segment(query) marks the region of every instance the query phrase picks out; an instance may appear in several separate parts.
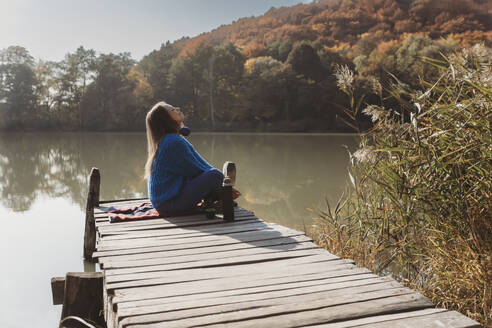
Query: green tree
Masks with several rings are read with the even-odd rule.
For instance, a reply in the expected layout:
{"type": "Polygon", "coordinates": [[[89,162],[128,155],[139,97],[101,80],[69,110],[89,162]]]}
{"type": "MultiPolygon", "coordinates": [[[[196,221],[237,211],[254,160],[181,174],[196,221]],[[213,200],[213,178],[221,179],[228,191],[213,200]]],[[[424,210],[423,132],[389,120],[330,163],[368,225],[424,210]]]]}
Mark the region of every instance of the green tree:
{"type": "Polygon", "coordinates": [[[132,124],[127,118],[129,113],[133,110],[131,107],[133,92],[137,84],[134,79],[129,78],[128,73],[133,66],[134,62],[129,53],[122,53],[117,55],[113,54],[102,54],[95,60],[95,76],[94,80],[89,86],[83,100],[82,109],[87,117],[86,119],[91,122],[88,127],[96,130],[105,129],[114,129],[126,127],[132,124]]]}
{"type": "Polygon", "coordinates": [[[266,54],[266,55],[278,60],[284,62],[287,58],[292,49],[293,45],[292,41],[288,39],[284,40],[277,40],[270,44],[265,48],[266,54]]]}
{"type": "Polygon", "coordinates": [[[195,94],[195,90],[192,79],[193,71],[192,61],[181,58],[174,58],[172,61],[169,71],[169,91],[168,96],[162,99],[172,104],[181,106],[187,118],[191,120],[194,115],[193,110],[194,109],[193,104],[195,94]]]}
{"type": "Polygon", "coordinates": [[[18,128],[22,126],[35,121],[36,96],[35,91],[36,83],[36,79],[33,67],[33,58],[25,48],[17,46],[12,46],[0,51],[0,103],[2,111],[1,115],[4,128],[18,128]]]}
{"type": "Polygon", "coordinates": [[[283,63],[271,57],[256,57],[245,62],[245,81],[242,94],[245,110],[244,114],[248,119],[266,123],[281,119],[290,120],[290,116],[292,104],[291,101],[292,97],[289,94],[288,82],[293,80],[295,75],[290,66],[283,63]]]}
{"type": "Polygon", "coordinates": [[[327,72],[325,68],[322,64],[319,56],[317,52],[309,43],[305,42],[300,42],[295,44],[288,57],[286,61],[292,68],[296,72],[303,75],[306,78],[311,79],[317,81],[321,81],[325,77],[327,72]]]}
{"type": "Polygon", "coordinates": [[[400,78],[404,81],[415,84],[422,78],[425,80],[430,80],[436,78],[438,74],[438,70],[433,66],[425,63],[422,59],[425,58],[441,59],[443,54],[451,53],[452,45],[445,42],[435,41],[423,36],[413,35],[409,35],[395,53],[396,63],[396,71],[400,78]]]}
{"type": "Polygon", "coordinates": [[[154,101],[165,99],[168,99],[170,91],[170,70],[174,59],[178,57],[180,48],[168,41],[164,44],[162,44],[159,50],[155,50],[143,57],[143,59],[137,64],[152,87],[154,96],[154,101]]]}
{"type": "Polygon", "coordinates": [[[214,48],[209,66],[208,79],[209,77],[209,89],[210,109],[214,114],[216,119],[222,122],[229,122],[235,119],[238,108],[238,100],[242,78],[243,78],[243,70],[245,59],[237,47],[230,42],[219,47],[214,48]]]}
{"type": "Polygon", "coordinates": [[[169,82],[171,96],[169,98],[173,104],[179,105],[185,110],[185,114],[191,122],[198,125],[213,126],[213,121],[215,112],[214,107],[215,74],[216,66],[215,61],[217,60],[215,50],[211,45],[200,44],[194,52],[183,58],[179,58],[174,60],[170,69],[169,82]]]}
{"type": "Polygon", "coordinates": [[[68,53],[65,57],[65,59],[58,64],[57,77],[57,90],[56,99],[58,112],[63,116],[62,122],[64,126],[68,125],[82,129],[85,127],[84,117],[81,106],[82,99],[86,93],[88,84],[93,81],[96,61],[95,51],[91,49],[87,50],[80,46],[74,54],[68,53]]]}

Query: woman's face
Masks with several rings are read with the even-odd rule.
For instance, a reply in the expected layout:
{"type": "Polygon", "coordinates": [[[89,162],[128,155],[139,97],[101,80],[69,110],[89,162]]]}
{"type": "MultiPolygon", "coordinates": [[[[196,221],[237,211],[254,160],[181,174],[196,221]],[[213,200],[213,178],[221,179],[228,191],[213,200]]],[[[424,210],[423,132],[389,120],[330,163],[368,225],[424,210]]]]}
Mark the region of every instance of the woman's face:
{"type": "Polygon", "coordinates": [[[166,110],[167,110],[172,119],[179,123],[180,127],[183,124],[184,116],[179,107],[167,106],[166,105],[166,110]]]}

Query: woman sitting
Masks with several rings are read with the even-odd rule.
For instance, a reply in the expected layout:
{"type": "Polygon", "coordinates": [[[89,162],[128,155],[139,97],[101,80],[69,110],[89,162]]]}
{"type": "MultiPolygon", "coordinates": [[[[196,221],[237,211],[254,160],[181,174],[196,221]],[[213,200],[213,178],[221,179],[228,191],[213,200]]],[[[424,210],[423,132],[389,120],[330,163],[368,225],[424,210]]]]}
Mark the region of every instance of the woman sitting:
{"type": "MultiPolygon", "coordinates": [[[[148,147],[148,156],[145,171],[145,176],[148,180],[148,194],[153,207],[160,213],[173,213],[194,210],[199,202],[205,199],[211,202],[218,200],[218,194],[224,178],[223,174],[204,160],[195,150],[191,143],[177,133],[183,126],[184,116],[180,109],[163,102],[159,102],[149,111],[146,117],[146,128],[148,147]]],[[[240,194],[237,190],[233,190],[234,198],[237,198],[240,194]]]]}

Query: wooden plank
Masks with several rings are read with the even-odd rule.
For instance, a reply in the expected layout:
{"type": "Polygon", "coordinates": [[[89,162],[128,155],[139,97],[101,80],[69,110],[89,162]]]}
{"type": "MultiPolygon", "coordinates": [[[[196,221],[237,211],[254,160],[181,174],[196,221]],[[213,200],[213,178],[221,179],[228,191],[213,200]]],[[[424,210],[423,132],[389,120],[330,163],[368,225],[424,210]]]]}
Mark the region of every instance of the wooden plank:
{"type": "Polygon", "coordinates": [[[377,279],[378,277],[370,273],[364,272],[360,273],[348,270],[340,272],[341,271],[332,271],[328,273],[320,273],[307,278],[301,278],[297,276],[286,277],[278,280],[270,279],[251,281],[242,280],[235,284],[232,282],[221,284],[221,279],[202,281],[184,282],[175,284],[183,289],[176,290],[174,286],[166,285],[149,286],[119,289],[115,290],[114,294],[116,303],[121,302],[138,301],[138,300],[179,296],[189,296],[190,299],[195,299],[198,295],[202,298],[209,298],[212,293],[226,293],[228,296],[244,294],[259,293],[270,291],[325,285],[348,281],[350,282],[369,279],[377,279]]]}
{"type": "Polygon", "coordinates": [[[253,231],[232,233],[225,235],[209,235],[196,238],[192,240],[176,239],[170,239],[165,237],[145,238],[140,238],[125,240],[111,240],[105,241],[104,238],[100,239],[98,245],[98,250],[131,249],[141,247],[188,244],[196,244],[209,241],[213,241],[220,245],[220,242],[227,241],[234,239],[241,241],[248,237],[255,236],[256,240],[260,240],[259,236],[264,239],[271,239],[281,237],[283,232],[288,232],[294,235],[299,235],[300,233],[287,228],[275,227],[265,227],[265,229],[258,231],[253,231]]]}
{"type": "MultiPolygon", "coordinates": [[[[100,226],[109,227],[119,228],[124,227],[137,227],[141,226],[152,225],[164,222],[174,223],[183,221],[194,220],[203,219],[203,215],[202,213],[184,216],[165,217],[161,217],[141,220],[137,220],[116,222],[110,223],[107,213],[101,214],[101,213],[97,215],[101,215],[99,224],[100,226]]],[[[246,216],[255,216],[253,212],[240,208],[236,208],[235,213],[235,217],[239,218],[246,216]]],[[[221,218],[220,221],[225,222],[221,218]]]]}
{"type": "Polygon", "coordinates": [[[254,219],[264,222],[255,216],[249,213],[245,212],[237,215],[237,220],[232,222],[223,220],[219,218],[213,219],[206,219],[201,215],[197,215],[188,217],[184,219],[167,220],[162,218],[152,219],[140,221],[121,222],[109,223],[98,223],[98,230],[102,232],[108,232],[148,230],[154,229],[167,228],[170,224],[174,224],[196,222],[200,222],[205,220],[211,222],[219,222],[223,225],[233,225],[234,223],[238,223],[245,220],[250,220],[254,219]]]}
{"type": "MultiPolygon", "coordinates": [[[[120,234],[133,233],[140,233],[146,231],[165,231],[169,233],[175,230],[179,231],[182,230],[189,230],[189,228],[180,228],[168,229],[169,223],[166,222],[156,223],[157,224],[126,227],[98,226],[98,231],[101,236],[107,236],[120,234]]],[[[228,221],[221,221],[220,223],[201,226],[200,225],[201,229],[216,229],[222,227],[229,227],[237,225],[246,224],[257,222],[265,222],[252,215],[246,215],[237,218],[237,221],[232,222],[228,221]]],[[[177,234],[179,232],[174,232],[177,234]]]]}
{"type": "MultiPolygon", "coordinates": [[[[114,227],[114,228],[126,226],[130,227],[133,226],[135,227],[161,223],[173,223],[177,224],[184,223],[188,223],[198,221],[207,221],[212,222],[217,221],[224,222],[224,220],[218,216],[214,219],[207,219],[204,213],[198,213],[191,215],[186,216],[168,217],[152,217],[144,219],[112,222],[109,221],[108,215],[98,215],[96,221],[98,227],[114,227]]],[[[248,216],[255,216],[250,212],[242,211],[238,213],[238,221],[241,217],[248,216]]]]}
{"type": "Polygon", "coordinates": [[[338,259],[338,257],[328,253],[322,249],[303,249],[299,250],[290,250],[279,253],[272,253],[253,255],[244,256],[237,258],[232,258],[216,259],[200,261],[175,263],[154,265],[116,269],[111,269],[105,270],[107,277],[118,275],[147,272],[160,271],[178,270],[196,268],[212,267],[238,265],[272,261],[277,261],[282,259],[286,259],[298,257],[307,257],[326,253],[326,255],[332,259],[338,259]]]}
{"type": "MultiPolygon", "coordinates": [[[[119,319],[149,314],[158,314],[168,312],[175,312],[206,307],[217,306],[258,301],[270,300],[273,302],[290,297],[296,297],[304,295],[311,295],[315,298],[319,298],[319,294],[328,293],[331,298],[341,294],[364,293],[371,291],[402,287],[395,281],[388,278],[371,278],[369,279],[362,279],[354,281],[342,282],[331,284],[310,286],[291,289],[282,289],[260,293],[239,294],[239,295],[216,296],[210,295],[206,298],[191,298],[188,296],[173,296],[173,297],[121,303],[118,304],[118,315],[119,319]]],[[[208,310],[207,315],[215,312],[212,310],[208,310]]]]}
{"type": "Polygon", "coordinates": [[[107,280],[107,285],[124,282],[135,283],[142,281],[142,283],[151,283],[155,281],[159,281],[164,284],[181,282],[186,281],[195,281],[211,279],[223,279],[231,277],[249,277],[258,275],[273,276],[281,277],[291,275],[300,275],[304,272],[308,273],[316,273],[326,271],[350,269],[357,269],[352,260],[339,259],[335,260],[325,256],[317,256],[291,258],[278,261],[266,262],[250,264],[246,264],[239,267],[232,266],[186,269],[186,274],[181,270],[149,272],[124,275],[119,275],[109,276],[107,280]]]}
{"type": "MultiPolygon", "coordinates": [[[[204,214],[196,214],[191,216],[187,216],[170,218],[150,218],[146,219],[116,222],[109,222],[109,218],[106,216],[96,218],[96,225],[98,229],[112,229],[116,231],[127,228],[128,229],[145,229],[149,227],[166,228],[173,227],[197,225],[216,224],[214,223],[224,224],[231,221],[225,221],[221,218],[217,217],[214,219],[209,219],[204,216],[204,214]]],[[[260,220],[250,212],[246,211],[236,213],[235,222],[254,219],[260,220]]]]}
{"type": "Polygon", "coordinates": [[[246,237],[255,235],[264,237],[267,239],[271,239],[280,235],[280,231],[270,227],[266,227],[259,231],[251,231],[231,233],[226,235],[206,235],[190,240],[186,240],[179,238],[169,238],[165,236],[152,238],[138,238],[126,240],[109,240],[107,241],[103,239],[99,241],[98,248],[102,250],[119,249],[124,249],[142,247],[169,245],[196,244],[203,243],[209,241],[215,241],[218,245],[222,241],[227,241],[234,239],[241,241],[242,237],[246,237]]]}
{"type": "Polygon", "coordinates": [[[451,328],[472,327],[481,327],[478,323],[463,315],[453,311],[449,311],[445,309],[438,309],[430,308],[416,311],[408,311],[401,313],[382,315],[328,324],[324,324],[313,326],[311,327],[336,328],[361,327],[382,327],[380,328],[389,327],[401,327],[438,328],[447,327],[451,328]]]}
{"type": "MultiPolygon", "coordinates": [[[[177,223],[168,223],[162,222],[158,224],[154,225],[139,226],[134,230],[117,230],[104,232],[105,227],[101,227],[96,224],[96,228],[100,237],[107,238],[108,235],[122,235],[132,233],[139,233],[153,231],[162,231],[170,233],[174,231],[183,231],[197,229],[211,229],[223,226],[229,223],[221,219],[216,219],[212,220],[200,218],[199,220],[195,221],[196,220],[177,223]]],[[[243,216],[236,219],[235,224],[243,224],[264,222],[253,216],[243,216]]]]}
{"type": "Polygon", "coordinates": [[[328,297],[323,299],[313,300],[298,298],[296,302],[282,305],[258,308],[186,319],[145,325],[128,325],[133,328],[142,327],[150,328],[163,327],[170,328],[187,327],[199,325],[209,325],[209,327],[230,327],[232,323],[236,327],[297,327],[329,322],[342,319],[361,317],[370,315],[397,312],[403,310],[431,307],[432,303],[420,294],[411,292],[406,288],[369,292],[360,294],[340,295],[335,299],[328,297]]]}
{"type": "Polygon", "coordinates": [[[396,281],[386,278],[370,278],[351,281],[329,284],[301,286],[297,288],[273,288],[260,292],[245,292],[241,293],[221,292],[190,296],[191,295],[179,295],[163,298],[158,298],[125,302],[113,302],[123,317],[126,310],[130,311],[132,315],[140,313],[151,313],[164,312],[163,308],[170,306],[177,307],[176,309],[198,308],[204,306],[227,304],[288,297],[298,295],[304,295],[332,291],[343,291],[347,289],[354,291],[366,292],[369,290],[378,290],[402,287],[396,281]],[[376,287],[367,287],[370,286],[377,285],[376,287]]]}
{"type": "Polygon", "coordinates": [[[119,239],[126,239],[130,235],[134,235],[138,237],[139,235],[158,232],[158,234],[167,235],[176,235],[188,233],[198,233],[202,231],[212,231],[216,229],[220,230],[222,228],[233,227],[234,225],[258,224],[264,222],[253,216],[240,217],[232,224],[221,219],[203,221],[201,218],[200,221],[188,221],[182,224],[168,223],[159,223],[158,225],[146,226],[139,226],[135,231],[131,230],[103,232],[100,228],[96,226],[97,231],[100,238],[104,238],[104,240],[119,239]],[[122,238],[118,238],[118,236],[123,236],[122,238]]]}
{"type": "MultiPolygon", "coordinates": [[[[250,309],[292,304],[299,302],[314,301],[322,299],[336,299],[349,293],[353,295],[392,289],[396,288],[395,282],[388,279],[388,283],[382,281],[374,283],[374,279],[354,281],[352,285],[349,281],[330,285],[331,289],[316,291],[311,293],[293,294],[282,297],[268,298],[258,298],[257,295],[242,295],[243,301],[239,301],[227,302],[227,299],[206,299],[199,302],[192,300],[184,302],[170,303],[164,305],[154,306],[151,313],[145,314],[135,315],[135,313],[142,313],[143,308],[122,309],[118,319],[120,320],[119,327],[124,327],[134,324],[153,323],[158,322],[178,320],[237,311],[242,311],[250,309]]],[[[236,300],[241,298],[236,297],[236,300]]]]}
{"type": "Polygon", "coordinates": [[[143,238],[168,237],[169,238],[194,238],[202,236],[225,234],[234,232],[258,230],[266,228],[272,228],[272,225],[255,219],[252,216],[253,220],[240,222],[230,225],[223,224],[200,226],[187,229],[178,228],[176,229],[156,229],[136,231],[131,231],[104,233],[100,233],[105,242],[111,240],[121,240],[143,238]]]}
{"type": "MultiPolygon", "coordinates": [[[[382,322],[390,320],[395,320],[403,318],[419,317],[431,314],[443,312],[447,311],[446,309],[426,308],[425,309],[410,311],[405,311],[400,313],[396,313],[380,315],[371,316],[363,318],[351,320],[346,320],[338,322],[332,323],[323,324],[311,326],[311,327],[315,327],[338,328],[342,328],[357,327],[361,325],[382,322]]],[[[420,328],[426,328],[424,327],[419,327],[420,328]]]]}
{"type": "Polygon", "coordinates": [[[238,243],[230,245],[213,246],[200,248],[182,249],[162,251],[153,251],[134,254],[128,254],[122,255],[118,254],[110,256],[103,256],[99,257],[99,261],[103,263],[107,261],[132,260],[140,260],[156,258],[163,258],[179,256],[187,256],[212,253],[217,254],[217,256],[221,256],[221,254],[233,251],[240,250],[263,247],[269,247],[273,246],[293,244],[312,241],[309,237],[302,235],[298,236],[256,241],[245,243],[238,243]]]}
{"type": "MultiPolygon", "coordinates": [[[[175,222],[167,222],[157,219],[148,219],[143,221],[153,221],[153,223],[159,222],[157,229],[166,229],[187,228],[222,225],[229,222],[219,218],[215,219],[209,219],[205,217],[200,216],[200,217],[192,219],[187,220],[183,220],[175,222]]],[[[233,222],[251,221],[253,220],[260,221],[257,217],[249,215],[245,215],[243,216],[237,217],[237,220],[233,222]]],[[[96,221],[96,227],[98,231],[107,226],[103,226],[96,221]]],[[[153,230],[151,229],[146,229],[149,227],[153,227],[155,226],[145,225],[146,226],[140,225],[141,230],[153,230]]],[[[126,231],[122,231],[114,230],[115,234],[124,234],[126,231]]],[[[110,234],[109,232],[105,234],[110,234]]]]}
{"type": "Polygon", "coordinates": [[[376,324],[369,324],[363,325],[360,327],[373,328],[377,327],[382,328],[395,328],[420,327],[430,327],[439,328],[443,327],[456,328],[463,328],[482,327],[479,323],[455,311],[446,311],[448,312],[443,312],[416,318],[408,318],[384,322],[380,322],[376,324]]]}
{"type": "MultiPolygon", "coordinates": [[[[177,222],[189,220],[203,219],[204,215],[203,213],[199,213],[190,215],[177,216],[163,217],[159,217],[140,220],[123,221],[110,223],[109,220],[108,213],[100,211],[96,213],[100,225],[105,226],[138,226],[142,225],[153,224],[157,221],[177,222]]],[[[244,216],[254,216],[254,212],[241,208],[235,208],[235,215],[244,216]]],[[[224,221],[222,218],[219,220],[224,221]]]]}
{"type": "Polygon", "coordinates": [[[368,269],[357,268],[352,264],[347,263],[343,261],[335,261],[340,262],[336,265],[326,266],[313,266],[311,265],[303,266],[304,270],[297,268],[290,268],[280,272],[270,272],[260,273],[253,275],[248,274],[244,275],[236,275],[232,277],[226,276],[217,277],[216,275],[198,276],[189,277],[188,275],[182,276],[148,279],[134,281],[130,281],[118,283],[110,283],[106,284],[106,288],[110,290],[133,287],[139,287],[172,284],[174,286],[180,283],[185,283],[184,287],[194,284],[215,284],[209,280],[219,280],[223,286],[227,286],[231,284],[237,287],[262,281],[265,284],[271,284],[272,282],[279,283],[286,280],[299,281],[312,280],[321,277],[329,277],[350,275],[366,273],[370,273],[368,269]]]}
{"type": "Polygon", "coordinates": [[[274,291],[289,289],[295,289],[312,286],[324,286],[341,282],[362,280],[369,279],[378,279],[378,277],[367,273],[341,275],[340,276],[324,277],[312,280],[298,281],[293,280],[282,283],[272,283],[263,285],[253,282],[243,287],[230,286],[230,288],[221,289],[216,280],[207,282],[211,285],[204,286],[198,290],[185,287],[187,283],[181,284],[185,290],[175,290],[169,286],[158,286],[122,289],[115,291],[114,303],[118,303],[160,298],[167,298],[181,296],[181,299],[205,299],[213,297],[227,297],[235,295],[250,294],[259,294],[274,291]]]}
{"type": "Polygon", "coordinates": [[[210,253],[194,255],[160,258],[132,260],[102,261],[104,269],[127,268],[133,268],[158,265],[164,265],[182,263],[195,262],[209,260],[215,260],[233,258],[239,260],[243,257],[248,256],[264,254],[277,253],[282,252],[284,255],[286,251],[314,249],[321,249],[317,245],[311,242],[302,243],[282,245],[273,246],[266,248],[251,248],[227,252],[218,253],[210,253]]]}
{"type": "MultiPolygon", "coordinates": [[[[324,265],[328,262],[337,261],[345,261],[348,263],[353,263],[353,261],[347,260],[334,260],[332,255],[320,254],[322,255],[305,256],[269,262],[247,264],[235,266],[214,267],[200,268],[190,268],[186,271],[186,275],[198,274],[223,276],[227,275],[231,276],[241,274],[254,274],[259,273],[263,270],[269,270],[273,272],[278,272],[284,270],[290,266],[305,265],[318,262],[323,264],[318,265],[324,265]]],[[[181,275],[185,274],[181,271],[175,270],[177,271],[157,271],[133,273],[128,274],[106,275],[106,282],[109,283],[156,278],[171,277],[174,275],[181,275]]]]}
{"type": "Polygon", "coordinates": [[[177,250],[187,250],[191,251],[198,250],[206,250],[212,247],[235,247],[246,244],[252,244],[258,242],[267,242],[281,239],[286,240],[292,239],[293,242],[295,237],[304,236],[304,234],[299,232],[283,231],[279,231],[278,234],[249,234],[240,236],[241,239],[231,239],[227,240],[225,239],[219,242],[215,241],[210,241],[194,243],[174,244],[167,244],[144,247],[138,247],[122,249],[115,249],[105,250],[99,247],[97,251],[93,253],[93,257],[100,257],[120,255],[137,254],[141,254],[155,252],[157,251],[162,252],[177,250]]]}

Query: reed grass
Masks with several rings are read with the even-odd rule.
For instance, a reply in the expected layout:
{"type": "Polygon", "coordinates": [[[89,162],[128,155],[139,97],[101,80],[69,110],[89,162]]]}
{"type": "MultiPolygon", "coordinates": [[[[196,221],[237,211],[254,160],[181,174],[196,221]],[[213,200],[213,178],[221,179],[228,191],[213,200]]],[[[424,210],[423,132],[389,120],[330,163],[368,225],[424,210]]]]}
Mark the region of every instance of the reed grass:
{"type": "MultiPolygon", "coordinates": [[[[315,209],[318,219],[309,234],[322,246],[340,256],[353,259],[360,265],[382,274],[390,273],[405,284],[419,290],[437,305],[458,311],[478,321],[485,326],[492,326],[492,142],[492,50],[478,45],[441,60],[422,58],[426,63],[437,68],[441,74],[434,82],[422,81],[423,91],[411,90],[397,79],[389,92],[399,103],[398,108],[371,105],[362,111],[374,121],[374,129],[362,135],[359,149],[350,155],[349,181],[346,191],[334,207],[327,202],[325,209],[315,209]]],[[[345,83],[354,79],[339,79],[341,88],[353,97],[353,89],[345,83]]]]}

